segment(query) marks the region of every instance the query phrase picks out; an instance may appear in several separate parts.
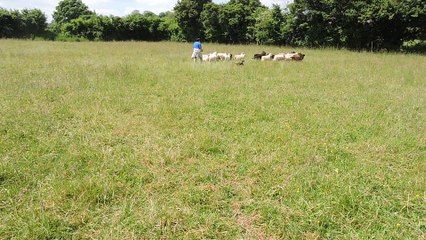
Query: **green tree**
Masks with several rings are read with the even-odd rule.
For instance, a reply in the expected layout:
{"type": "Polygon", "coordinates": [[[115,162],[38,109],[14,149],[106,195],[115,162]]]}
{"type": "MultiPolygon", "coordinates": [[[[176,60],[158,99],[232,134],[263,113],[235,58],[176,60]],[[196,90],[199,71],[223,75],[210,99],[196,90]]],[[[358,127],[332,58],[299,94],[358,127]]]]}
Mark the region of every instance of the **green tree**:
{"type": "Polygon", "coordinates": [[[272,9],[261,9],[255,16],[255,22],[254,26],[248,28],[253,28],[254,36],[254,41],[259,44],[271,44],[280,45],[284,42],[283,35],[283,31],[282,29],[284,25],[285,21],[284,17],[279,6],[274,4],[272,9]]]}
{"type": "Polygon", "coordinates": [[[223,30],[221,25],[220,22],[219,15],[220,17],[221,6],[211,2],[204,5],[204,8],[201,14],[201,19],[204,31],[204,35],[206,40],[208,41],[215,42],[221,42],[222,40],[222,34],[223,30]]]}
{"type": "Polygon", "coordinates": [[[13,24],[13,19],[11,13],[7,10],[3,8],[0,8],[0,38],[7,38],[12,37],[13,28],[14,22],[13,24]]]}
{"type": "Polygon", "coordinates": [[[404,28],[403,50],[408,51],[426,52],[426,5],[423,0],[413,0],[409,1],[400,1],[398,5],[398,9],[401,14],[402,21],[404,24],[405,30],[404,28]]]}
{"type": "Polygon", "coordinates": [[[11,36],[9,37],[18,38],[23,38],[25,37],[24,30],[24,24],[22,20],[21,12],[18,10],[12,10],[10,11],[11,19],[11,30],[12,28],[11,36]]]}
{"type": "Polygon", "coordinates": [[[101,20],[98,16],[92,15],[91,17],[87,18],[80,17],[72,20],[69,22],[62,25],[62,33],[71,38],[81,39],[94,40],[99,40],[103,39],[102,32],[103,34],[103,28],[101,20]]]}
{"type": "Polygon", "coordinates": [[[426,41],[426,5],[424,0],[412,0],[408,1],[399,1],[397,6],[400,13],[405,28],[404,33],[404,40],[408,40],[419,39],[426,41]]]}
{"type": "Polygon", "coordinates": [[[43,36],[44,33],[47,26],[46,17],[42,11],[38,9],[25,9],[21,11],[19,10],[13,10],[9,11],[0,7],[0,38],[33,38],[37,36],[43,36]]]}
{"type": "Polygon", "coordinates": [[[124,29],[124,25],[123,21],[121,17],[113,16],[99,16],[100,23],[102,27],[102,32],[101,37],[102,35],[102,40],[109,41],[118,40],[116,41],[126,40],[123,35],[124,29]]]}
{"type": "Polygon", "coordinates": [[[185,40],[190,41],[194,40],[197,36],[204,37],[203,32],[201,18],[201,13],[203,10],[204,5],[211,2],[211,0],[179,0],[174,8],[176,19],[181,30],[185,40]]]}
{"type": "Polygon", "coordinates": [[[339,30],[339,25],[336,25],[336,21],[340,19],[335,17],[341,13],[341,10],[335,7],[345,6],[348,1],[344,0],[339,2],[332,0],[328,1],[306,0],[295,0],[293,4],[290,5],[290,9],[294,17],[294,33],[296,37],[296,43],[299,45],[306,45],[315,47],[329,45],[334,45],[336,41],[334,37],[339,30]]]}
{"type": "Polygon", "coordinates": [[[143,15],[139,13],[133,13],[123,18],[123,20],[125,31],[124,33],[127,40],[150,40],[150,23],[148,19],[143,15]]]}
{"type": "Polygon", "coordinates": [[[174,12],[168,11],[169,12],[164,12],[159,14],[159,16],[162,20],[159,26],[159,30],[166,34],[165,39],[166,40],[179,41],[183,41],[184,37],[181,29],[179,26],[174,12]]]}
{"type": "Polygon", "coordinates": [[[54,13],[53,14],[53,19],[56,24],[60,25],[71,22],[74,19],[76,19],[83,16],[87,16],[87,17],[93,14],[88,8],[88,6],[84,4],[81,0],[63,0],[58,3],[58,4],[54,13]]]}
{"type": "Polygon", "coordinates": [[[404,1],[386,0],[357,0],[353,1],[345,0],[325,0],[321,1],[315,0],[296,0],[290,6],[290,14],[294,19],[289,18],[285,28],[286,36],[287,40],[291,38],[291,43],[309,46],[342,46],[355,49],[373,49],[375,50],[383,48],[392,49],[399,49],[405,39],[420,39],[425,37],[426,19],[425,15],[426,7],[423,0],[408,0],[404,1]]]}
{"type": "Polygon", "coordinates": [[[262,11],[260,11],[256,14],[255,19],[255,23],[253,26],[249,26],[249,27],[254,34],[253,35],[250,40],[255,42],[258,44],[271,44],[275,41],[272,37],[272,24],[273,20],[272,17],[272,13],[269,9],[265,9],[262,11]]]}
{"type": "Polygon", "coordinates": [[[259,0],[232,0],[225,4],[220,13],[220,23],[223,27],[223,34],[226,42],[233,43],[245,43],[252,39],[255,33],[253,31],[254,29],[250,27],[255,25],[256,19],[256,12],[263,8],[267,8],[263,6],[259,0]]]}
{"type": "Polygon", "coordinates": [[[271,10],[271,15],[272,20],[271,25],[271,38],[273,39],[273,43],[279,45],[283,44],[284,42],[283,29],[282,31],[285,21],[285,19],[282,11],[279,5],[275,4],[274,4],[271,10]]]}
{"type": "Polygon", "coordinates": [[[25,37],[33,38],[37,36],[43,36],[46,30],[47,24],[47,18],[46,16],[41,10],[37,9],[25,9],[21,11],[21,18],[23,23],[23,27],[22,31],[25,37]]]}
{"type": "Polygon", "coordinates": [[[159,26],[165,21],[160,17],[154,13],[149,11],[145,11],[142,15],[145,17],[148,23],[149,34],[147,38],[144,39],[151,41],[155,41],[164,40],[168,35],[167,31],[159,26]]]}

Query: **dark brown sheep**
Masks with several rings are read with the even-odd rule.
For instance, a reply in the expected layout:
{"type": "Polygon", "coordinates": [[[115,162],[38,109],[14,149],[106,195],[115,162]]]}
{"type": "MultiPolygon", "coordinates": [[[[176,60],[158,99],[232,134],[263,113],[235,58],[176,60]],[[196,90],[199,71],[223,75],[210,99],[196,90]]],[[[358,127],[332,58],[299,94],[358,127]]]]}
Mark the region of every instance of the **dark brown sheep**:
{"type": "Polygon", "coordinates": [[[264,51],[263,51],[259,54],[254,54],[253,60],[254,59],[258,59],[259,61],[262,57],[263,56],[267,55],[268,54],[264,51]]]}

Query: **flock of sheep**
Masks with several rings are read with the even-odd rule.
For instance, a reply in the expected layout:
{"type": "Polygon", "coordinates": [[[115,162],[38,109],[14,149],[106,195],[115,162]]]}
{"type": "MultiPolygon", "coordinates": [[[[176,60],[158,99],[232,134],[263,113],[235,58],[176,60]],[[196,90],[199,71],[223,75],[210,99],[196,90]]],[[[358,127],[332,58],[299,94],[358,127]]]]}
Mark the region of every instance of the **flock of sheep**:
{"type": "MultiPolygon", "coordinates": [[[[301,61],[305,58],[305,54],[299,52],[279,53],[278,54],[266,53],[267,52],[263,51],[260,53],[254,54],[253,59],[264,61],[273,60],[271,61],[292,60],[297,61],[301,61]]],[[[246,56],[247,55],[243,52],[234,56],[230,53],[224,53],[212,52],[214,53],[204,54],[202,56],[202,60],[205,61],[211,61],[230,60],[234,59],[240,61],[236,63],[238,64],[239,62],[241,66],[242,65],[246,56]]]]}

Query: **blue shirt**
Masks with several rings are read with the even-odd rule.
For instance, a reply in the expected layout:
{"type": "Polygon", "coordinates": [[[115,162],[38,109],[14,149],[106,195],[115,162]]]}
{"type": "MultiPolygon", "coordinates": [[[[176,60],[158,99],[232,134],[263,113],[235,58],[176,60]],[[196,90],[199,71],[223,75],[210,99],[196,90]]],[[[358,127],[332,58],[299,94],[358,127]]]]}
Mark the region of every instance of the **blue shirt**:
{"type": "Polygon", "coordinates": [[[193,48],[196,49],[202,49],[202,47],[201,42],[197,41],[195,42],[194,43],[193,48]]]}

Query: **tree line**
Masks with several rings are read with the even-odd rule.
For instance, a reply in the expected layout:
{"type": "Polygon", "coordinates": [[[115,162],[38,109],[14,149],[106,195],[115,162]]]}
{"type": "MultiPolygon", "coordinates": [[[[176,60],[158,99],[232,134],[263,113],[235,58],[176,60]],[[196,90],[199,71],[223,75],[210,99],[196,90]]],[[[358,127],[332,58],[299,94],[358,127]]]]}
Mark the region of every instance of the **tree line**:
{"type": "Polygon", "coordinates": [[[295,0],[284,9],[275,4],[270,8],[266,7],[258,0],[232,0],[219,5],[209,0],[178,0],[173,10],[157,14],[147,11],[143,12],[135,11],[124,17],[100,15],[90,9],[80,0],[61,0],[53,14],[53,21],[48,24],[46,15],[39,9],[9,10],[0,7],[0,38],[34,38],[38,37],[54,40],[65,40],[124,41],[131,40],[154,41],[191,41],[200,36],[204,41],[222,43],[286,45],[314,47],[329,47],[376,50],[384,49],[393,50],[426,51],[426,4],[421,0],[295,0]]]}

